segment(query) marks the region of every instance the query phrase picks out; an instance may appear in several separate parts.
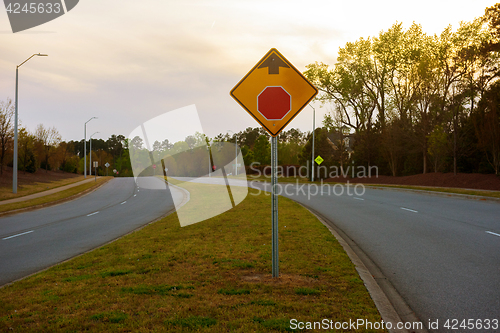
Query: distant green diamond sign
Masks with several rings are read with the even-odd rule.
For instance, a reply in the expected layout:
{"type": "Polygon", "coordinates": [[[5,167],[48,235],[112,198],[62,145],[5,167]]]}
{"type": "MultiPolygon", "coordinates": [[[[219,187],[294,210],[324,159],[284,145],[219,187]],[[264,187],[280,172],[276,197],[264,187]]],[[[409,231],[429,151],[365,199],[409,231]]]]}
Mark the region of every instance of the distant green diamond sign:
{"type": "Polygon", "coordinates": [[[325,160],[320,156],[318,155],[315,160],[315,162],[319,165],[325,160]]]}

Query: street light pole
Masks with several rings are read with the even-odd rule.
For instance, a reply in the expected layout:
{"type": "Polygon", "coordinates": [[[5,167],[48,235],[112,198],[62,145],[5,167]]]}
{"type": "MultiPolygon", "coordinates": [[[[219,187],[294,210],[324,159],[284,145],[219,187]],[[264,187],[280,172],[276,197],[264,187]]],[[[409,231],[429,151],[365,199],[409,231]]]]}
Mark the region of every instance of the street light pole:
{"type": "Polygon", "coordinates": [[[314,180],[314,151],[315,133],[315,109],[310,103],[309,105],[313,110],[313,124],[312,143],[312,155],[311,166],[312,170],[311,179],[312,183],[314,180]]]}
{"type": "Polygon", "coordinates": [[[87,174],[87,170],[86,165],[87,167],[86,160],[86,124],[93,119],[97,119],[97,117],[91,117],[86,123],[85,121],[84,128],[84,178],[86,178],[87,174]]]}
{"type": "Polygon", "coordinates": [[[18,69],[25,63],[35,56],[47,56],[46,54],[42,54],[38,53],[39,54],[34,54],[23,62],[20,65],[16,66],[16,73],[15,96],[15,108],[14,141],[14,146],[13,167],[13,193],[17,193],[17,180],[18,158],[18,69]]]}
{"type": "Polygon", "coordinates": [[[208,156],[208,176],[211,177],[211,173],[212,169],[210,155],[210,140],[206,139],[207,147],[206,145],[208,156]]]}
{"type": "Polygon", "coordinates": [[[237,133],[233,132],[232,130],[228,130],[228,132],[230,132],[234,133],[235,137],[235,176],[239,175],[238,174],[237,170],[238,166],[237,161],[238,150],[237,141],[237,133]]]}
{"type": "Polygon", "coordinates": [[[89,172],[90,170],[90,177],[92,174],[91,175],[92,163],[92,139],[93,135],[97,134],[98,133],[100,132],[96,132],[91,135],[89,141],[90,139],[90,155],[89,160],[90,168],[89,172]]]}

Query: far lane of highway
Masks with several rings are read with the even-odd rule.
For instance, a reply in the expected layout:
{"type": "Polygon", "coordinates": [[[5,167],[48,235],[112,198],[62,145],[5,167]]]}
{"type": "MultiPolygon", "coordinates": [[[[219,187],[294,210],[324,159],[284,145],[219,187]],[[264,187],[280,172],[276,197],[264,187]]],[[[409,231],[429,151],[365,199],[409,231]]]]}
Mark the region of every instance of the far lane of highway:
{"type": "MultiPolygon", "coordinates": [[[[299,185],[289,184],[289,191],[284,191],[285,184],[280,184],[282,194],[305,205],[324,216],[358,245],[378,267],[424,324],[437,319],[443,325],[448,319],[467,320],[500,319],[500,202],[476,200],[406,191],[374,189],[367,187],[362,195],[355,195],[351,185],[351,195],[347,194],[346,185],[341,195],[335,195],[331,186],[329,195],[326,187],[322,190],[302,188],[306,194],[298,190],[299,185]]],[[[270,191],[271,186],[262,183],[252,182],[250,186],[270,191]]],[[[341,192],[337,186],[337,194],[341,192]]]]}

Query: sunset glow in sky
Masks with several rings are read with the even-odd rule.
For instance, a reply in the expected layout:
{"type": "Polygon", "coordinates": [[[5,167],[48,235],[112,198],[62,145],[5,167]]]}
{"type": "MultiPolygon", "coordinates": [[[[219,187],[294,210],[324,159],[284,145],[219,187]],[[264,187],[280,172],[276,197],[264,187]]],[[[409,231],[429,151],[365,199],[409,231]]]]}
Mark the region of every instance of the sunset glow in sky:
{"type": "MultiPolygon", "coordinates": [[[[212,137],[230,130],[236,132],[259,125],[229,96],[229,90],[272,48],[276,48],[302,72],[307,64],[317,61],[334,64],[338,48],[361,37],[375,36],[397,22],[403,22],[405,29],[416,21],[429,34],[438,34],[450,23],[455,30],[461,21],[470,21],[484,14],[485,8],[494,5],[495,1],[476,0],[472,1],[366,1],[269,1],[207,0],[183,1],[81,0],[75,8],[60,18],[29,30],[13,34],[4,7],[0,8],[0,100],[14,99],[16,66],[35,53],[46,53],[50,57],[35,57],[21,67],[19,74],[19,116],[22,124],[33,132],[39,123],[57,128],[65,140],[82,140],[84,123],[93,116],[100,118],[88,124],[87,133],[101,132],[93,137],[106,139],[113,134],[127,135],[143,122],[169,111],[193,104],[197,107],[205,133],[212,137]]],[[[310,132],[312,125],[312,108],[307,108],[287,126],[310,132]]],[[[320,124],[327,109],[315,104],[317,112],[316,124],[320,124]]]]}

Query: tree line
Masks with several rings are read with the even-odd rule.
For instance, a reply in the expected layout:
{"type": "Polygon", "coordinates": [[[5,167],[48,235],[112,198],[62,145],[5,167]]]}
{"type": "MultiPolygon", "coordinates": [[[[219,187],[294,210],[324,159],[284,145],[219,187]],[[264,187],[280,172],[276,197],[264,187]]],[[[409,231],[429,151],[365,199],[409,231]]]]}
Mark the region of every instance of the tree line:
{"type": "MultiPolygon", "coordinates": [[[[145,147],[142,138],[127,138],[122,135],[112,135],[107,140],[99,139],[92,139],[92,151],[90,151],[90,140],[86,141],[87,161],[87,170],[90,170],[90,155],[93,161],[98,161],[97,175],[112,174],[112,170],[117,170],[116,176],[133,176],[132,164],[145,167],[151,173],[151,166],[157,163],[159,169],[162,158],[172,172],[179,168],[179,175],[202,175],[208,173],[207,146],[213,151],[212,163],[217,166],[225,165],[234,159],[234,146],[224,145],[224,143],[237,143],[241,150],[245,166],[248,166],[255,162],[263,166],[270,164],[270,150],[269,135],[262,127],[250,128],[231,135],[222,133],[213,138],[198,133],[188,136],[182,141],[172,143],[167,139],[153,142],[149,150],[145,147]],[[109,168],[105,168],[106,163],[110,164],[109,168]],[[207,163],[200,163],[205,158],[207,163]]],[[[18,170],[33,173],[40,169],[47,171],[52,170],[59,170],[71,173],[84,174],[84,140],[76,141],[63,141],[57,129],[39,124],[33,132],[23,126],[19,126],[18,137],[18,170]]],[[[14,125],[15,106],[11,100],[0,101],[0,171],[2,175],[6,166],[13,167],[14,125]]],[[[301,163],[300,155],[311,134],[293,128],[279,135],[279,163],[297,165],[301,163]]]]}
{"type": "MultiPolygon", "coordinates": [[[[206,175],[210,172],[217,171],[224,165],[227,173],[236,172],[234,163],[236,151],[242,156],[243,162],[237,169],[241,170],[253,164],[255,168],[264,167],[270,163],[270,151],[269,134],[262,128],[248,128],[232,135],[222,133],[212,138],[198,132],[188,136],[182,141],[171,143],[168,139],[153,142],[151,149],[146,149],[144,140],[137,135],[129,141],[129,148],[131,163],[136,174],[151,175],[160,173],[163,168],[167,168],[169,176],[184,176],[197,177],[206,175]],[[235,142],[240,149],[235,151],[235,142]]],[[[309,134],[293,128],[280,134],[280,156],[279,163],[298,165],[300,161],[300,156],[309,134]]]]}
{"type": "MultiPolygon", "coordinates": [[[[76,141],[64,141],[56,128],[39,124],[33,132],[25,127],[19,125],[18,134],[18,169],[24,172],[33,173],[40,169],[47,171],[52,170],[60,170],[66,172],[84,174],[84,140],[76,141]]],[[[87,170],[90,170],[90,157],[99,164],[98,175],[106,175],[105,163],[111,164],[108,171],[111,175],[111,170],[116,169],[119,176],[133,176],[128,151],[128,140],[122,135],[112,135],[108,140],[92,139],[92,152],[90,152],[90,143],[87,139],[87,170]]],[[[0,101],[0,174],[3,174],[5,167],[13,167],[14,130],[14,122],[15,104],[8,98],[6,101],[0,101]]]]}
{"type": "Polygon", "coordinates": [[[318,99],[330,106],[331,111],[324,121],[325,130],[346,134],[352,133],[355,140],[352,157],[356,165],[377,165],[381,173],[395,175],[405,175],[430,172],[479,172],[500,174],[500,84],[498,80],[500,60],[500,3],[486,9],[483,16],[470,22],[462,22],[455,32],[449,25],[441,34],[431,36],[424,33],[421,26],[415,23],[405,30],[400,22],[375,37],[361,38],[339,49],[337,61],[333,66],[318,62],[308,65],[304,74],[322,92],[318,99]]]}

